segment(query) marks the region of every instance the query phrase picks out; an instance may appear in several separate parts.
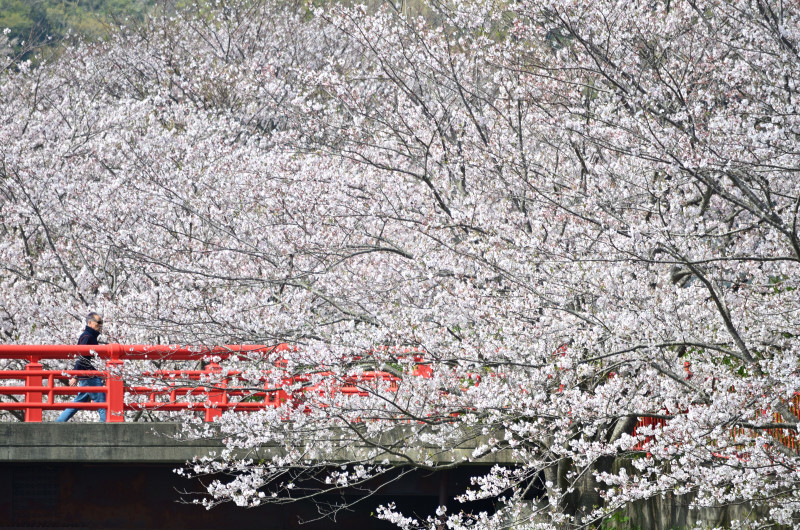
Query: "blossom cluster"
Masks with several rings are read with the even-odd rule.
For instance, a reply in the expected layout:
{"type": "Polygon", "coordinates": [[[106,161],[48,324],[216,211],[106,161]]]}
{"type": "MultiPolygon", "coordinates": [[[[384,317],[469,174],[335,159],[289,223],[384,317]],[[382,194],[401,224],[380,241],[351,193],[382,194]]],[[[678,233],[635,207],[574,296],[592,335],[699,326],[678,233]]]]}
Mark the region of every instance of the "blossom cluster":
{"type": "MultiPolygon", "coordinates": [[[[456,500],[498,499],[498,512],[473,514],[450,506],[420,520],[386,505],[378,514],[402,527],[507,527],[597,524],[631,502],[666,494],[684,495],[697,507],[750,502],[765,521],[792,526],[800,516],[798,456],[786,443],[797,436],[797,416],[790,404],[800,385],[798,328],[800,71],[800,13],[776,1],[725,0],[646,2],[542,0],[433,2],[420,16],[360,6],[316,8],[267,0],[168,12],[117,32],[106,42],[74,45],[52,62],[9,70],[0,81],[0,339],[18,343],[73,342],[80,317],[90,309],[104,313],[112,340],[127,344],[293,344],[280,369],[308,377],[289,391],[307,398],[254,414],[225,413],[210,429],[186,415],[186,429],[196,435],[224,435],[226,453],[191,465],[187,473],[235,477],[209,483],[207,506],[227,501],[249,506],[360,486],[392,470],[382,462],[388,453],[402,453],[408,465],[431,469],[475,436],[481,440],[471,458],[506,449],[520,465],[492,469],[456,500]],[[399,386],[362,384],[363,395],[344,397],[335,390],[370,369],[398,373],[399,386]],[[533,480],[545,484],[546,498],[532,503],[526,496],[533,480]],[[422,356],[432,375],[417,378],[411,352],[422,356]],[[283,448],[268,459],[254,456],[266,446],[283,448]],[[405,430],[389,444],[384,434],[400,425],[405,430]],[[634,430],[642,416],[660,421],[634,430]]],[[[272,361],[238,358],[221,364],[241,373],[254,391],[282,383],[272,361]]],[[[131,364],[125,377],[136,378],[144,368],[131,364]]]]}

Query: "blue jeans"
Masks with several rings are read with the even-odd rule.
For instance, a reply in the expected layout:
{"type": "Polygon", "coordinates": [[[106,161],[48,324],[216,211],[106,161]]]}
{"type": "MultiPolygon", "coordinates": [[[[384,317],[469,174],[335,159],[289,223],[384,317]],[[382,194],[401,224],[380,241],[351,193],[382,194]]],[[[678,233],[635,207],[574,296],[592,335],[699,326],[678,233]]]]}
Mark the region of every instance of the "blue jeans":
{"type": "MultiPolygon", "coordinates": [[[[105,403],[105,393],[95,392],[80,392],[72,402],[82,402],[93,401],[99,403],[105,403]]],[[[78,380],[78,386],[103,386],[103,380],[99,377],[91,377],[78,380]]],[[[63,411],[56,420],[56,422],[67,422],[79,409],[69,408],[63,411]]],[[[102,408],[98,410],[101,422],[106,422],[106,409],[102,408]]]]}

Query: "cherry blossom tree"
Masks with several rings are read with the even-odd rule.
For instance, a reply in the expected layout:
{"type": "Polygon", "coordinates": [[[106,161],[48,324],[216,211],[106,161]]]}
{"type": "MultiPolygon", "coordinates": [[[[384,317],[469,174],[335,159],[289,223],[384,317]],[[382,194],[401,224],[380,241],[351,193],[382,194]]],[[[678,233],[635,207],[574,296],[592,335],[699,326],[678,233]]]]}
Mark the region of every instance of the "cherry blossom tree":
{"type": "MultiPolygon", "coordinates": [[[[580,527],[598,524],[632,502],[670,493],[699,508],[745,503],[755,507],[763,524],[795,525],[798,515],[795,393],[798,389],[798,152],[799,12],[781,0],[613,2],[465,1],[428,3],[423,17],[404,9],[275,2],[210,3],[123,28],[106,43],[76,46],[51,63],[6,74],[1,85],[2,323],[5,342],[70,342],[77,318],[91,308],[104,312],[118,342],[205,344],[293,344],[297,351],[227,362],[248,389],[287,385],[293,399],[254,414],[227,413],[210,425],[185,416],[187,436],[223,435],[228,448],[219,458],[191,464],[188,474],[213,474],[205,504],[233,501],[246,506],[308,498],[389,478],[400,469],[447,469],[504,449],[518,462],[475,477],[472,487],[425,520],[383,506],[378,514],[402,527],[580,527]],[[459,501],[495,499],[495,513],[461,511],[459,501]],[[441,457],[478,440],[472,458],[444,463],[441,457]],[[375,369],[396,375],[395,382],[363,378],[375,369]],[[527,499],[540,480],[547,494],[535,503],[527,499]],[[361,395],[347,397],[336,389],[355,384],[361,395]],[[275,445],[284,449],[265,459],[258,450],[275,445]]],[[[143,366],[130,365],[125,376],[134,379],[143,366]]]]}

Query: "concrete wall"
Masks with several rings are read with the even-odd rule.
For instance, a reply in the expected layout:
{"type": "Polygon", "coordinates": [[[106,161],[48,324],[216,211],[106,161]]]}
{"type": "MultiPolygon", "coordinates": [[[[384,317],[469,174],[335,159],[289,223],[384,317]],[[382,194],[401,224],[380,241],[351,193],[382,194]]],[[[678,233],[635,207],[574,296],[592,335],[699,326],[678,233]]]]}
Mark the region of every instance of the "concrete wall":
{"type": "MultiPolygon", "coordinates": [[[[36,504],[25,491],[52,491],[39,500],[51,503],[68,518],[79,518],[79,514],[71,512],[72,500],[83,495],[74,493],[73,488],[85,489],[80,483],[85,479],[97,484],[99,494],[92,521],[86,518],[86,527],[124,527],[126,520],[137,520],[142,527],[159,528],[157,516],[138,513],[143,499],[151,499],[154,490],[168,497],[166,505],[178,510],[179,489],[191,489],[186,481],[171,472],[175,467],[197,456],[219,451],[222,446],[219,440],[175,441],[181,425],[170,423],[130,423],[108,424],[75,422],[62,424],[46,423],[0,423],[0,481],[5,480],[5,491],[0,483],[0,499],[7,499],[0,503],[0,528],[9,528],[3,524],[3,507],[22,526],[36,521],[25,519],[29,517],[47,517],[45,512],[25,511],[25,506],[36,504]],[[115,518],[112,511],[104,507],[109,504],[131,512],[133,518],[115,518]],[[116,482],[120,485],[115,488],[110,485],[116,482]]],[[[627,529],[671,529],[688,528],[702,520],[706,526],[727,527],[733,519],[758,519],[748,506],[736,506],[719,509],[689,510],[689,498],[668,495],[633,504],[610,528],[627,529]]],[[[464,468],[435,474],[414,472],[414,479],[395,486],[395,494],[415,499],[410,502],[435,509],[440,499],[462,492],[471,474],[485,472],[493,463],[512,464],[508,453],[498,451],[476,465],[484,469],[464,468]],[[442,495],[442,483],[448,487],[447,495],[442,495]]],[[[249,525],[242,509],[230,511],[231,507],[200,517],[205,510],[195,507],[180,507],[184,520],[196,525],[205,520],[214,522],[222,511],[240,522],[243,528],[249,525]]],[[[481,438],[472,438],[472,443],[454,452],[436,452],[435,448],[409,448],[416,455],[434,455],[433,461],[444,462],[467,457],[481,438]]],[[[274,513],[287,520],[312,508],[298,505],[274,513]]],[[[338,458],[355,457],[361,451],[358,447],[348,447],[347,453],[338,458]]],[[[262,449],[262,457],[283,451],[278,447],[262,449]]],[[[362,513],[357,518],[362,524],[370,519],[362,513]]],[[[387,441],[398,434],[387,432],[387,441]]],[[[369,502],[371,511],[377,503],[369,502]]]]}
{"type": "Polygon", "coordinates": [[[0,423],[0,462],[93,462],[97,463],[134,462],[164,462],[179,463],[221,448],[219,441],[203,440],[178,442],[174,438],[179,432],[179,425],[168,423],[124,423],[110,424],[73,422],[60,424],[50,423],[0,423]]]}
{"type": "MultiPolygon", "coordinates": [[[[223,448],[219,440],[209,439],[185,441],[175,440],[180,431],[180,423],[75,423],[0,423],[0,461],[15,462],[168,462],[181,463],[223,448]]],[[[454,450],[442,451],[439,447],[415,446],[402,448],[402,444],[396,443],[403,434],[404,426],[383,432],[381,442],[402,450],[411,458],[418,461],[429,459],[437,464],[469,460],[476,445],[484,443],[486,436],[466,436],[464,445],[454,450]]],[[[327,458],[335,463],[363,459],[366,455],[366,449],[354,442],[327,458]]],[[[513,463],[509,450],[492,453],[470,464],[481,465],[500,463],[513,463]]],[[[278,446],[260,448],[257,454],[263,459],[283,452],[283,448],[278,446]]],[[[379,455],[376,460],[386,459],[390,462],[403,463],[408,461],[395,455],[379,455]]]]}

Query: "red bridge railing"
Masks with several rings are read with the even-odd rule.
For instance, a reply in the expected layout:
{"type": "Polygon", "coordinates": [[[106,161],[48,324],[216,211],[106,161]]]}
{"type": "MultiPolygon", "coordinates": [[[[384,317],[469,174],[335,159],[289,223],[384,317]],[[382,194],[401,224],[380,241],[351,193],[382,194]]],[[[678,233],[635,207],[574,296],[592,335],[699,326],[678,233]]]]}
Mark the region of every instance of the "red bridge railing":
{"type": "MultiPolygon", "coordinates": [[[[800,437],[797,433],[790,430],[779,428],[764,429],[772,438],[784,446],[796,452],[800,452],[800,437]]],[[[658,428],[666,426],[667,420],[659,417],[640,417],[637,422],[634,428],[633,435],[637,435],[639,430],[645,427],[651,427],[658,428]]],[[[793,413],[795,417],[790,420],[800,419],[800,393],[796,393],[792,399],[788,404],[789,411],[793,413]]],[[[765,418],[770,418],[774,423],[779,424],[786,421],[779,413],[766,410],[760,412],[761,416],[765,418]]],[[[633,449],[637,451],[647,451],[648,445],[653,439],[650,435],[636,444],[633,449]]],[[[736,427],[730,430],[730,432],[735,440],[737,436],[746,434],[749,430],[743,427],[736,427]]]]}
{"type": "Polygon", "coordinates": [[[285,343],[276,346],[254,345],[235,345],[210,348],[140,345],[105,344],[88,346],[80,345],[0,345],[0,359],[18,359],[28,362],[22,370],[0,370],[0,380],[21,382],[21,384],[0,385],[0,394],[13,397],[12,401],[0,402],[0,410],[24,410],[25,422],[42,422],[43,410],[63,410],[69,408],[94,410],[107,409],[107,422],[124,422],[124,411],[153,410],[166,411],[189,410],[205,411],[205,421],[211,421],[228,409],[251,410],[277,405],[289,397],[281,388],[259,393],[246,392],[254,401],[239,402],[245,391],[235,388],[227,389],[228,377],[220,377],[220,366],[211,362],[202,370],[162,370],[150,375],[158,380],[159,384],[152,386],[127,386],[120,376],[118,368],[127,360],[199,361],[211,358],[225,359],[232,356],[265,355],[291,350],[285,343]],[[94,356],[105,361],[105,370],[85,371],[43,369],[42,360],[72,360],[81,355],[94,356]],[[100,376],[104,382],[103,387],[69,386],[64,382],[75,376],[100,376]],[[106,394],[106,403],[85,402],[77,403],[71,401],[72,396],[82,392],[101,392],[106,394]],[[139,396],[138,400],[125,400],[126,396],[139,396]],[[214,379],[222,381],[215,384],[203,383],[214,379]],[[64,397],[65,401],[57,401],[57,397],[64,397]]]}
{"type": "MultiPolygon", "coordinates": [[[[63,410],[69,408],[88,410],[106,409],[107,422],[124,422],[126,411],[195,411],[203,413],[205,421],[212,421],[226,410],[251,411],[278,406],[292,399],[299,406],[304,400],[302,393],[320,389],[309,374],[284,374],[276,365],[278,385],[274,373],[271,388],[264,379],[263,390],[254,390],[251,383],[243,388],[238,372],[228,371],[223,375],[217,362],[209,362],[202,370],[180,369],[155,371],[146,375],[153,385],[127,385],[120,376],[120,366],[127,360],[180,361],[205,361],[235,357],[263,357],[278,365],[283,355],[296,349],[286,344],[268,345],[230,345],[211,348],[153,345],[104,344],[88,346],[76,345],[0,345],[0,359],[26,361],[24,369],[0,370],[0,395],[12,396],[12,401],[0,401],[0,410],[24,411],[25,422],[42,422],[44,410],[63,410]],[[80,371],[44,368],[41,360],[69,360],[71,364],[79,355],[92,355],[105,362],[104,370],[80,371]],[[101,387],[68,386],[65,381],[76,376],[100,376],[104,383],[101,387]],[[72,402],[72,396],[83,392],[100,392],[106,394],[106,403],[72,402]],[[300,391],[290,390],[299,386],[305,387],[300,391]],[[3,384],[15,381],[20,384],[3,384]]],[[[381,371],[363,371],[356,376],[339,379],[328,391],[345,395],[368,395],[367,387],[382,384],[391,390],[396,390],[400,377],[381,371]]],[[[777,429],[767,431],[784,446],[800,452],[800,439],[796,434],[777,429]]],[[[430,377],[432,371],[418,352],[407,352],[414,363],[412,375],[430,377]]],[[[663,418],[641,417],[635,426],[633,434],[643,427],[658,427],[666,424],[663,418]]],[[[800,420],[800,394],[796,394],[788,407],[800,420]]],[[[646,451],[652,438],[645,438],[633,448],[637,451],[646,451]]],[[[783,421],[779,414],[766,411],[777,422],[783,421]]],[[[334,376],[331,372],[316,371],[318,377],[334,376]]]]}
{"type": "MultiPolygon", "coordinates": [[[[12,396],[12,401],[0,402],[0,410],[23,410],[25,422],[42,422],[43,410],[86,409],[91,410],[106,409],[106,422],[124,422],[124,411],[202,411],[206,421],[212,421],[226,410],[249,411],[278,406],[291,399],[302,403],[302,396],[289,394],[288,387],[304,386],[302,393],[319,389],[308,374],[294,375],[278,373],[279,384],[269,388],[254,391],[251,383],[245,387],[240,386],[239,372],[228,371],[222,374],[219,364],[210,361],[202,370],[159,370],[145,374],[152,385],[127,385],[120,376],[120,368],[125,360],[194,361],[259,356],[270,358],[278,364],[283,352],[295,351],[288,345],[230,345],[211,348],[168,346],[105,344],[88,346],[78,345],[0,345],[0,359],[16,359],[26,361],[24,369],[0,370],[0,381],[20,381],[17,385],[0,383],[0,395],[12,396]],[[41,360],[69,360],[70,364],[80,355],[97,357],[106,363],[103,370],[79,371],[59,369],[44,369],[41,360]],[[75,376],[100,376],[104,386],[67,386],[66,381],[75,376]],[[80,392],[101,392],[106,394],[106,403],[85,402],[77,403],[70,400],[80,392]]],[[[333,391],[346,395],[367,395],[366,385],[382,383],[395,390],[400,378],[390,373],[378,371],[364,371],[358,375],[338,381],[333,391]]],[[[430,367],[419,363],[413,370],[413,375],[430,376],[430,367]]],[[[315,375],[323,377],[332,373],[318,371],[315,375]]],[[[422,361],[421,357],[414,355],[414,361],[422,361]]]]}

